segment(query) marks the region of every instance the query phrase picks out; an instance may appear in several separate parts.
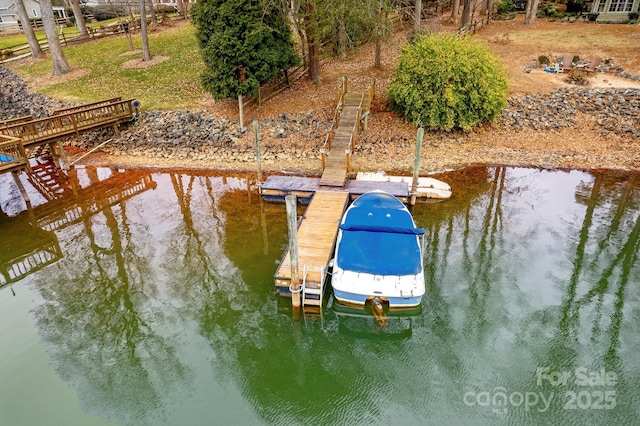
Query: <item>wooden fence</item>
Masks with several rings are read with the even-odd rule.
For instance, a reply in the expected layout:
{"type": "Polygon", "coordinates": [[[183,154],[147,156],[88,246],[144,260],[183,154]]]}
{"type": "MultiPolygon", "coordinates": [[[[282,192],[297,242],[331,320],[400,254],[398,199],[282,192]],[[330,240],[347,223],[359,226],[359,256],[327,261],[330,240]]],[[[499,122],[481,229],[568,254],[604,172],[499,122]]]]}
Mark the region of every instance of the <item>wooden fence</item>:
{"type": "Polygon", "coordinates": [[[264,86],[259,87],[257,96],[250,98],[246,98],[243,102],[243,109],[245,114],[249,114],[261,106],[263,102],[273,98],[286,89],[290,88],[292,84],[304,77],[309,72],[305,64],[307,63],[306,58],[304,58],[301,65],[295,68],[283,71],[280,76],[273,81],[265,84],[264,86]]]}
{"type": "MultiPolygon", "coordinates": [[[[58,35],[59,40],[64,47],[108,36],[128,33],[136,30],[140,28],[140,18],[124,21],[102,26],[95,28],[91,27],[87,27],[87,34],[83,35],[78,31],[74,31],[66,30],[58,35]]],[[[27,42],[0,50],[0,64],[12,58],[21,56],[32,53],[30,47],[27,42]]],[[[48,42],[44,33],[39,32],[35,34],[39,44],[44,50],[48,50],[48,42]],[[39,39],[38,35],[43,35],[39,39]]]]}

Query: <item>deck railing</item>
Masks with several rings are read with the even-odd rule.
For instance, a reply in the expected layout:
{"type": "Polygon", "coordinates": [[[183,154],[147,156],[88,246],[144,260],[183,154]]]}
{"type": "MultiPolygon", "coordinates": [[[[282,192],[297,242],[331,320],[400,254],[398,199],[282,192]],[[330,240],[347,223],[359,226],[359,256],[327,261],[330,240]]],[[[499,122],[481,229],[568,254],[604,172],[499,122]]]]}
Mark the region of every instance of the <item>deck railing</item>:
{"type": "Polygon", "coordinates": [[[122,97],[117,97],[111,99],[103,100],[91,103],[59,109],[54,110],[53,115],[58,115],[73,112],[89,109],[122,101],[122,97]]]}
{"type": "Polygon", "coordinates": [[[27,168],[27,158],[24,147],[20,138],[13,137],[5,135],[0,135],[0,171],[15,169],[19,169],[23,167],[27,168]]]}
{"type": "Polygon", "coordinates": [[[52,142],[60,138],[73,135],[79,136],[80,133],[118,124],[131,119],[135,116],[136,110],[133,99],[97,105],[83,109],[77,106],[77,110],[40,119],[17,123],[1,128],[0,132],[12,137],[21,138],[24,146],[35,146],[52,142]]]}

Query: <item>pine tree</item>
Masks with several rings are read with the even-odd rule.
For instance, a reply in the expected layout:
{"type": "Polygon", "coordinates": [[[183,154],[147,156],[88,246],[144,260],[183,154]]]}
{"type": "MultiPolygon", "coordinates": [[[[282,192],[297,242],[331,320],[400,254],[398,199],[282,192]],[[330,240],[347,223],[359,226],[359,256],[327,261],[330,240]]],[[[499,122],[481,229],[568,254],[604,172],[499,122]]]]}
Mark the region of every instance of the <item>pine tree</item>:
{"type": "Polygon", "coordinates": [[[291,31],[283,8],[279,7],[278,2],[242,0],[199,0],[192,8],[192,15],[198,41],[206,68],[201,77],[202,86],[216,99],[234,98],[241,96],[255,96],[260,85],[273,80],[282,71],[299,64],[299,59],[294,50],[291,40],[291,31]]]}

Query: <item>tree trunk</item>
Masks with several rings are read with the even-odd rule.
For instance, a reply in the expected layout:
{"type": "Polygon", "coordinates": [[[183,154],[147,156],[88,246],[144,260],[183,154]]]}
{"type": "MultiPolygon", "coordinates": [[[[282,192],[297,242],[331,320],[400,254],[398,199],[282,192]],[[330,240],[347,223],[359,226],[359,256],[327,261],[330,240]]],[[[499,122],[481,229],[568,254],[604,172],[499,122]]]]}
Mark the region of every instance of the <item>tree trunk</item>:
{"type": "Polygon", "coordinates": [[[346,29],[345,18],[343,14],[337,24],[337,44],[338,42],[337,51],[337,55],[339,59],[345,59],[347,56],[347,42],[346,29]]]}
{"type": "Polygon", "coordinates": [[[471,23],[472,7],[473,3],[472,0],[464,0],[464,3],[462,17],[459,28],[462,29],[469,26],[471,23]]]}
{"type": "Polygon", "coordinates": [[[374,68],[376,69],[380,69],[382,68],[381,63],[381,48],[382,42],[380,38],[379,37],[376,41],[375,48],[375,59],[374,68]]]}
{"type": "Polygon", "coordinates": [[[79,0],[70,0],[71,7],[74,15],[77,26],[81,36],[87,36],[88,34],[87,28],[83,17],[82,10],[79,3],[79,0]]]}
{"type": "Polygon", "coordinates": [[[305,4],[305,29],[308,46],[309,64],[309,79],[315,83],[320,83],[320,70],[319,49],[317,37],[317,23],[314,16],[316,7],[315,3],[310,2],[305,4]]]}
{"type": "Polygon", "coordinates": [[[526,25],[530,25],[534,23],[536,18],[537,11],[539,2],[539,0],[527,0],[525,8],[525,15],[524,24],[526,25]]]}
{"type": "Polygon", "coordinates": [[[20,19],[22,23],[23,30],[27,39],[30,48],[34,59],[41,59],[45,58],[44,52],[38,42],[32,27],[31,27],[29,19],[23,0],[17,0],[16,3],[17,11],[20,19]]]}
{"type": "Polygon", "coordinates": [[[378,15],[375,34],[375,52],[374,69],[382,69],[381,60],[381,52],[382,42],[387,30],[386,25],[388,25],[387,15],[383,7],[383,0],[379,0],[377,13],[378,15]]]}
{"type": "Polygon", "coordinates": [[[68,73],[70,69],[63,52],[58,36],[51,0],[41,0],[40,3],[41,8],[42,20],[53,61],[53,75],[56,76],[68,73]]]}
{"type": "Polygon", "coordinates": [[[459,16],[460,0],[453,0],[451,19],[451,20],[454,25],[458,24],[459,20],[459,16]]]}
{"type": "Polygon", "coordinates": [[[153,1],[151,0],[146,0],[148,1],[149,11],[151,16],[151,20],[152,24],[157,25],[158,22],[154,7],[153,6],[153,1]]]}
{"type": "Polygon", "coordinates": [[[495,0],[488,0],[486,1],[487,9],[487,24],[492,17],[494,12],[495,3],[495,0]]]}
{"type": "Polygon", "coordinates": [[[146,14],[146,9],[145,0],[140,0],[140,9],[141,31],[142,43],[143,57],[142,61],[151,61],[151,56],[149,48],[147,29],[146,14]]]}
{"type": "Polygon", "coordinates": [[[415,4],[414,17],[414,32],[419,33],[420,31],[421,26],[422,6],[422,0],[416,0],[415,4]]]}

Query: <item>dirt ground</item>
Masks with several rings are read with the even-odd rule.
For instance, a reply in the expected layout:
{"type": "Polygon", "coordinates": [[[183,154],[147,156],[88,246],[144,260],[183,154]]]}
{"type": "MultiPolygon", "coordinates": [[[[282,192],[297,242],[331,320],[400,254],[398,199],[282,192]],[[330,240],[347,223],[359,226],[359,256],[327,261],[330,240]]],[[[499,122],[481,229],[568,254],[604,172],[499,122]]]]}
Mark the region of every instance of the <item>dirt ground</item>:
{"type": "MultiPolygon", "coordinates": [[[[502,164],[547,167],[596,168],[640,170],[640,144],[630,138],[611,134],[602,138],[592,127],[593,117],[584,117],[584,124],[569,129],[544,131],[527,130],[511,132],[489,125],[467,134],[457,133],[427,134],[422,155],[422,174],[478,164],[502,164]]],[[[360,138],[364,141],[375,141],[376,149],[367,154],[357,153],[352,159],[352,173],[359,171],[406,171],[412,168],[414,153],[413,143],[394,144],[396,140],[415,141],[416,128],[387,110],[385,94],[402,45],[406,43],[406,32],[397,32],[382,49],[382,69],[373,69],[373,45],[365,45],[342,60],[329,58],[322,61],[321,83],[316,85],[306,81],[298,81],[291,90],[286,90],[249,115],[248,119],[315,111],[316,117],[327,119],[332,116],[335,105],[335,95],[342,76],[347,76],[349,92],[362,92],[375,80],[376,92],[368,132],[360,138]]],[[[640,74],[640,25],[597,25],[593,23],[567,23],[538,20],[534,25],[525,27],[520,16],[512,21],[494,21],[477,34],[504,63],[512,96],[548,92],[559,86],[569,86],[563,74],[551,74],[535,68],[528,73],[523,70],[542,54],[553,57],[569,53],[587,59],[597,55],[615,62],[634,75],[640,74]]],[[[266,160],[262,166],[268,171],[288,171],[321,174],[320,160],[266,160]]],[[[190,166],[243,170],[253,170],[253,164],[211,160],[205,162],[164,160],[162,165],[153,159],[153,165],[190,166]]],[[[587,87],[627,87],[640,89],[640,82],[605,74],[596,74],[587,87]]],[[[217,116],[238,117],[237,102],[229,100],[212,103],[209,110],[217,116]]],[[[152,159],[121,157],[117,158],[100,156],[93,161],[108,161],[120,164],[148,164],[152,159]]],[[[454,27],[438,21],[434,24],[440,31],[455,31],[454,27]]],[[[305,143],[292,140],[295,136],[269,143],[305,143]]]]}

